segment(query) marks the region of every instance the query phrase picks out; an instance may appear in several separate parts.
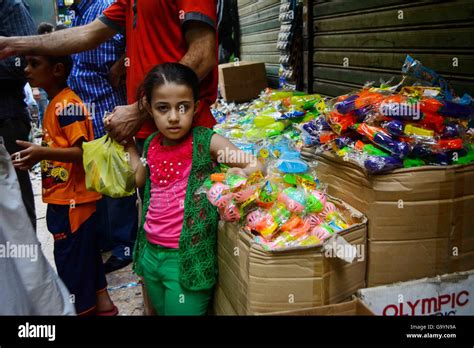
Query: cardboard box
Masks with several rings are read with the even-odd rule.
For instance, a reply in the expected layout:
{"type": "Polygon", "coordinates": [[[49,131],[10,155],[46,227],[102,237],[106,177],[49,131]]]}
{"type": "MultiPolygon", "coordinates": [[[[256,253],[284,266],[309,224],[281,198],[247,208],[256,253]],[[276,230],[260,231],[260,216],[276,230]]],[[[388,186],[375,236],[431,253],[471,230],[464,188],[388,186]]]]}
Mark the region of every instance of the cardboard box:
{"type": "MultiPolygon", "coordinates": [[[[239,228],[237,224],[221,222],[218,233],[219,279],[214,301],[214,310],[216,315],[247,315],[308,308],[341,302],[351,296],[358,289],[365,287],[366,219],[361,213],[339,200],[332,200],[338,207],[342,208],[345,218],[354,223],[351,227],[339,233],[340,239],[344,238],[349,244],[358,248],[358,257],[350,264],[336,257],[330,250],[326,250],[323,246],[301,247],[292,250],[270,251],[263,250],[250,233],[239,228]]],[[[324,246],[330,246],[328,241],[324,246]]]]}
{"type": "Polygon", "coordinates": [[[280,316],[374,316],[374,314],[359,298],[355,297],[353,299],[347,302],[312,308],[300,309],[301,310],[285,311],[277,312],[265,314],[265,315],[280,316]]]}
{"type": "Polygon", "coordinates": [[[224,101],[245,102],[257,98],[261,91],[268,87],[265,65],[265,63],[240,61],[240,62],[221,64],[218,66],[219,76],[219,88],[224,101]]]}
{"type": "Polygon", "coordinates": [[[474,315],[474,271],[470,271],[422,279],[385,286],[362,289],[357,292],[357,295],[375,315],[393,316],[438,315],[474,315]]]}
{"type": "Polygon", "coordinates": [[[328,192],[350,204],[365,214],[368,219],[368,248],[367,283],[370,287],[449,273],[474,269],[474,165],[436,166],[427,166],[395,170],[387,174],[369,175],[360,167],[352,163],[343,161],[332,154],[326,153],[317,157],[318,163],[317,170],[319,179],[328,185],[328,192]]]}

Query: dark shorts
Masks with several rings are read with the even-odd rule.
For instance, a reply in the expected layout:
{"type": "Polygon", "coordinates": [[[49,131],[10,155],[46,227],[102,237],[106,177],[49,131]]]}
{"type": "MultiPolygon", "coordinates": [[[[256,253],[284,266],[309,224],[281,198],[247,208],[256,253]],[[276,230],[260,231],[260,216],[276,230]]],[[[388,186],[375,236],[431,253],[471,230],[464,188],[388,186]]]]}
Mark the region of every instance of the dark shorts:
{"type": "Polygon", "coordinates": [[[107,284],[102,259],[99,247],[99,242],[97,228],[97,213],[92,214],[90,218],[84,222],[76,232],[71,233],[69,218],[69,205],[60,205],[48,204],[46,218],[48,230],[53,234],[54,240],[54,256],[58,274],[69,290],[71,294],[71,301],[74,302],[77,314],[92,314],[96,306],[96,293],[106,290],[107,284]]]}

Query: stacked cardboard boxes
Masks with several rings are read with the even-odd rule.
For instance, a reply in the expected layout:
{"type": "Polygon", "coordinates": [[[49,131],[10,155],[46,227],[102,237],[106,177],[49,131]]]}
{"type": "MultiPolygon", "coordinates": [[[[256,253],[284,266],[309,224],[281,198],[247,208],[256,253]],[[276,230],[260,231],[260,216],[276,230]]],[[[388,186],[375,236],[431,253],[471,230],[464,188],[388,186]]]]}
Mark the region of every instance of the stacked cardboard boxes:
{"type": "Polygon", "coordinates": [[[356,165],[342,160],[331,154],[326,153],[318,157],[318,178],[328,185],[328,193],[345,201],[364,213],[368,219],[368,248],[367,283],[369,287],[466,270],[474,269],[474,165],[438,166],[428,166],[395,170],[387,174],[369,175],[356,165]]]}
{"type": "Polygon", "coordinates": [[[215,294],[214,311],[216,315],[249,315],[309,308],[341,302],[349,298],[359,289],[365,287],[366,219],[361,213],[339,200],[332,200],[342,211],[345,218],[353,225],[338,234],[357,250],[357,256],[351,264],[336,257],[335,248],[327,250],[321,246],[301,247],[297,249],[277,251],[265,251],[254,240],[253,236],[232,223],[221,223],[218,234],[219,279],[215,294]]]}

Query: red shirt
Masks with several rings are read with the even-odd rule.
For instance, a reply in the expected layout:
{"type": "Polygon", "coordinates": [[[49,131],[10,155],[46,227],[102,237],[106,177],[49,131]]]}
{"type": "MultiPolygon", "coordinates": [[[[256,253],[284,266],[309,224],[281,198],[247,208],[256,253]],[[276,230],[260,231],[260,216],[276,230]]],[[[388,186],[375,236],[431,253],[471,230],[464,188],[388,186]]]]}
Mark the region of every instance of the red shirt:
{"type": "MultiPolygon", "coordinates": [[[[117,0],[105,10],[100,20],[110,27],[120,31],[125,28],[126,44],[126,55],[129,60],[127,75],[127,85],[128,103],[132,105],[137,99],[137,90],[149,70],[156,65],[168,62],[179,62],[184,56],[188,49],[184,34],[183,27],[187,21],[196,20],[207,23],[216,29],[216,0],[117,0]]],[[[216,66],[212,72],[201,81],[200,105],[196,115],[195,125],[205,126],[210,128],[216,123],[210,111],[210,107],[215,101],[217,96],[218,71],[216,66]]],[[[135,136],[142,139],[147,137],[157,129],[150,118],[135,136]]]]}

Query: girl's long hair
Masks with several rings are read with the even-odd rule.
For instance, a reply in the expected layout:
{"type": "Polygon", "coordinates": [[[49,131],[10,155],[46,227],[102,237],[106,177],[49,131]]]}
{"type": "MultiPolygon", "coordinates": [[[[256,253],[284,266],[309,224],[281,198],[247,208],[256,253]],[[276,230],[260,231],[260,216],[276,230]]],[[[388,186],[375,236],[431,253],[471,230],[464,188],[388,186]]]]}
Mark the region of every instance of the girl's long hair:
{"type": "Polygon", "coordinates": [[[144,108],[144,102],[151,106],[151,98],[153,89],[168,83],[173,83],[187,86],[192,89],[195,104],[199,99],[199,79],[192,69],[180,63],[165,63],[157,65],[150,70],[144,79],[137,92],[138,107],[141,112],[144,108]]]}

